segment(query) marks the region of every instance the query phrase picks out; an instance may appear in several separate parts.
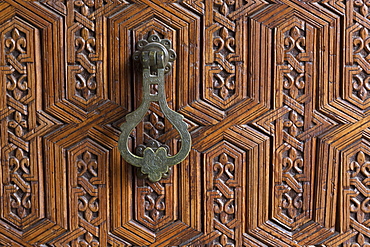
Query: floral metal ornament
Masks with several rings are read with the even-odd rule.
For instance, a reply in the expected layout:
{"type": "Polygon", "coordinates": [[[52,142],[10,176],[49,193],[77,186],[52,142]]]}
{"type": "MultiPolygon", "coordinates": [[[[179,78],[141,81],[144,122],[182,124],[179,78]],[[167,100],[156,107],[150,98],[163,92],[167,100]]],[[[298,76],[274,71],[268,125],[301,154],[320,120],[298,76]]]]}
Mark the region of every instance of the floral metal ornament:
{"type": "Polygon", "coordinates": [[[160,180],[163,175],[167,173],[170,167],[179,163],[185,159],[189,153],[191,146],[191,139],[190,134],[187,129],[187,125],[183,120],[183,116],[169,108],[166,100],[164,75],[171,70],[172,63],[176,58],[176,54],[172,47],[171,41],[166,39],[161,39],[158,35],[154,34],[149,36],[147,40],[140,40],[137,44],[138,51],[135,52],[133,56],[134,60],[140,62],[142,66],[143,84],[142,104],[133,112],[126,116],[126,122],[121,125],[122,132],[118,144],[119,149],[122,156],[127,162],[136,167],[140,167],[143,174],[147,174],[150,181],[155,182],[160,180]],[[149,109],[151,102],[158,102],[164,115],[179,133],[182,141],[180,150],[175,156],[168,156],[168,150],[164,147],[160,146],[156,147],[152,146],[145,147],[142,152],[142,156],[138,156],[130,152],[127,144],[130,133],[142,120],[149,109]],[[158,91],[152,94],[150,89],[152,85],[157,85],[158,91]]]}

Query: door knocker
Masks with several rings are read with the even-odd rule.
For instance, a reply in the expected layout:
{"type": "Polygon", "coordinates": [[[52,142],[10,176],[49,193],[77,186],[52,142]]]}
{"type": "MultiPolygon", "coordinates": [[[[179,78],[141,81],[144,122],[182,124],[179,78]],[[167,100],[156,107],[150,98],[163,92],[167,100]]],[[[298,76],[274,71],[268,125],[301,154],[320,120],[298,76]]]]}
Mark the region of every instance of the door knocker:
{"type": "Polygon", "coordinates": [[[166,39],[161,39],[158,35],[154,34],[149,36],[147,40],[140,40],[137,44],[138,51],[134,52],[133,59],[142,64],[143,90],[141,105],[133,112],[125,116],[127,121],[123,123],[120,128],[122,131],[118,144],[119,149],[122,156],[128,163],[141,169],[141,173],[147,174],[149,180],[153,182],[159,181],[165,173],[167,173],[170,167],[179,163],[185,159],[189,153],[191,146],[191,136],[187,129],[187,125],[183,120],[183,116],[169,108],[167,104],[165,90],[165,82],[164,77],[171,69],[172,63],[176,58],[176,54],[172,47],[171,41],[166,39]],[[166,148],[153,145],[145,147],[142,153],[142,157],[134,154],[129,150],[127,144],[129,136],[132,131],[142,120],[149,109],[150,105],[153,101],[158,103],[164,115],[179,133],[181,140],[181,147],[178,153],[172,156],[168,156],[166,148]],[[157,92],[151,93],[151,85],[157,85],[157,92]]]}

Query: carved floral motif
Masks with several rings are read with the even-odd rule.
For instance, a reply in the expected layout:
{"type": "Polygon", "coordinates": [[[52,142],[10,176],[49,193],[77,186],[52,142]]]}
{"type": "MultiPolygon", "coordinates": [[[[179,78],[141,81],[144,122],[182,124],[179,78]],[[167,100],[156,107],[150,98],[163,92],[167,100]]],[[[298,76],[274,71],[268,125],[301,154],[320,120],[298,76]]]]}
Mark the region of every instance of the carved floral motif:
{"type": "Polygon", "coordinates": [[[221,66],[222,70],[219,74],[214,74],[213,84],[214,88],[214,94],[218,96],[223,100],[225,100],[232,96],[235,92],[235,67],[234,63],[232,59],[235,54],[235,39],[234,37],[235,33],[231,31],[224,27],[221,27],[215,34],[213,42],[215,51],[214,49],[215,60],[221,66]]]}
{"type": "Polygon", "coordinates": [[[311,103],[304,98],[307,94],[306,85],[310,77],[306,75],[312,73],[312,57],[313,52],[311,49],[312,45],[308,43],[307,37],[312,37],[307,33],[312,31],[312,27],[305,23],[297,19],[296,24],[286,27],[281,32],[281,36],[277,51],[277,59],[281,69],[278,70],[282,79],[279,86],[282,90],[284,100],[282,106],[293,108],[282,117],[281,132],[282,136],[278,139],[282,142],[278,144],[279,156],[278,162],[282,164],[281,171],[281,176],[276,177],[277,185],[275,188],[279,219],[294,229],[300,224],[299,220],[303,218],[305,213],[304,207],[307,207],[305,198],[309,192],[304,185],[307,180],[304,167],[311,164],[305,164],[305,143],[300,141],[300,135],[306,131],[305,126],[306,116],[302,114],[307,104],[311,103]]]}
{"type": "MultiPolygon", "coordinates": [[[[92,191],[86,188],[84,191],[83,195],[80,196],[78,202],[78,207],[81,218],[82,216],[88,223],[98,216],[99,208],[99,202],[96,191],[97,191],[96,185],[92,187],[95,187],[95,191],[92,191]]],[[[87,181],[92,184],[98,175],[97,172],[97,166],[98,166],[96,158],[88,151],[85,151],[82,156],[77,162],[78,172],[78,176],[80,181],[87,181]]],[[[80,185],[83,186],[84,182],[80,185]]]]}
{"type": "Polygon", "coordinates": [[[362,233],[359,233],[358,235],[353,238],[351,242],[353,243],[347,245],[350,247],[370,247],[370,244],[369,237],[365,237],[362,233]]]}
{"type": "Polygon", "coordinates": [[[304,123],[302,119],[301,121],[302,116],[299,116],[297,112],[293,110],[289,114],[289,118],[283,122],[284,126],[287,132],[294,137],[296,137],[301,131],[302,133],[302,128],[304,123]]]}
{"type": "Polygon", "coordinates": [[[76,46],[76,58],[79,62],[81,66],[81,73],[76,74],[76,89],[85,100],[87,100],[91,97],[96,93],[97,84],[96,79],[96,62],[91,59],[91,55],[95,53],[95,49],[96,41],[94,37],[95,33],[85,27],[80,30],[80,33],[76,32],[75,44],[76,46]]]}
{"type": "Polygon", "coordinates": [[[73,189],[79,193],[76,193],[77,199],[76,211],[78,210],[79,219],[73,219],[84,223],[79,225],[87,230],[85,233],[76,238],[72,236],[71,246],[92,247],[100,246],[99,237],[94,232],[90,232],[90,228],[98,227],[101,223],[102,214],[100,206],[100,199],[101,195],[99,192],[99,184],[96,182],[101,180],[101,175],[98,171],[98,156],[89,150],[85,150],[80,155],[76,156],[76,161],[77,183],[77,187],[73,189]]]}
{"type": "Polygon", "coordinates": [[[351,217],[355,220],[360,223],[364,223],[370,219],[370,197],[366,197],[366,193],[370,192],[370,164],[369,157],[363,151],[359,151],[356,155],[355,160],[350,163],[349,167],[350,177],[350,181],[353,186],[352,189],[355,194],[351,197],[350,202],[350,207],[351,217]]]}
{"type": "MultiPolygon", "coordinates": [[[[165,212],[166,206],[164,201],[165,195],[161,193],[159,194],[154,191],[156,190],[151,190],[151,193],[148,193],[145,197],[145,207],[146,215],[151,218],[154,222],[156,222],[161,218],[164,216],[165,212]]],[[[159,184],[163,190],[165,189],[159,184]]]]}
{"type": "Polygon", "coordinates": [[[353,0],[354,10],[360,14],[365,17],[368,17],[369,11],[370,2],[366,0],[353,0]]]}
{"type": "Polygon", "coordinates": [[[289,32],[287,32],[284,41],[284,48],[285,58],[286,64],[288,64],[290,68],[290,72],[284,74],[284,88],[288,92],[289,96],[295,99],[301,94],[302,94],[305,87],[305,77],[304,64],[301,60],[299,54],[305,53],[306,40],[304,36],[304,31],[295,26],[291,28],[289,32]]]}
{"type": "MultiPolygon", "coordinates": [[[[226,101],[235,94],[235,49],[236,45],[235,38],[235,31],[233,27],[227,26],[220,26],[213,34],[214,61],[219,67],[221,71],[218,73],[213,74],[213,94],[219,97],[219,100],[226,101]]],[[[222,16],[227,20],[229,14],[235,10],[235,0],[213,0],[214,14],[218,13],[222,16]]]]}
{"type": "Polygon", "coordinates": [[[96,237],[95,237],[90,233],[88,232],[83,235],[83,236],[79,238],[78,245],[80,247],[96,247],[100,246],[100,244],[96,237]]]}
{"type": "Polygon", "coordinates": [[[88,17],[98,9],[102,7],[108,3],[110,1],[108,0],[75,0],[74,4],[76,9],[77,10],[84,16],[88,17]]]}
{"type": "Polygon", "coordinates": [[[115,5],[120,2],[116,0],[74,0],[73,5],[74,7],[73,12],[67,14],[75,17],[75,21],[69,28],[71,36],[69,40],[75,44],[69,44],[75,48],[70,47],[69,53],[69,67],[74,83],[75,92],[72,97],[76,95],[75,99],[85,104],[97,97],[101,96],[99,89],[101,90],[102,86],[102,62],[103,58],[102,51],[101,37],[97,37],[97,30],[103,29],[100,15],[104,12],[98,12],[103,8],[109,5],[115,5]]]}
{"type": "Polygon", "coordinates": [[[24,136],[23,135],[25,131],[26,131],[28,126],[27,121],[28,120],[25,120],[23,115],[20,112],[16,111],[11,119],[8,123],[8,126],[9,128],[14,130],[14,134],[18,137],[24,136]]]}
{"type": "MultiPolygon", "coordinates": [[[[219,187],[214,188],[219,191],[219,195],[214,201],[213,212],[214,210],[214,219],[217,223],[215,224],[221,224],[226,229],[232,232],[234,231],[232,225],[236,218],[235,213],[235,201],[234,188],[229,185],[234,179],[235,174],[235,170],[234,159],[226,154],[227,153],[223,153],[216,158],[213,165],[214,177],[214,184],[220,184],[220,187],[224,187],[229,193],[225,193],[225,190],[219,190],[219,187]]],[[[231,247],[236,245],[235,240],[229,237],[231,235],[227,232],[223,232],[217,239],[213,241],[212,246],[218,246],[216,247],[227,246],[231,247]]]]}
{"type": "MultiPolygon", "coordinates": [[[[353,52],[356,63],[359,61],[358,66],[363,67],[359,64],[365,64],[370,62],[370,40],[368,28],[362,27],[359,31],[354,33],[353,42],[353,52]]],[[[353,76],[352,87],[353,91],[352,93],[356,96],[363,101],[369,98],[370,85],[369,80],[370,76],[364,71],[367,71],[361,68],[359,72],[353,76]]]]}
{"type": "Polygon", "coordinates": [[[19,100],[24,97],[27,93],[28,88],[27,77],[27,71],[24,63],[17,62],[22,58],[22,55],[26,53],[27,41],[23,32],[21,32],[15,27],[11,32],[9,32],[5,41],[5,53],[9,56],[14,58],[13,62],[17,61],[15,65],[18,66],[18,70],[13,70],[15,71],[7,76],[6,86],[8,93],[14,97],[14,99],[19,100]]]}
{"type": "Polygon", "coordinates": [[[171,176],[163,178],[158,182],[151,182],[147,179],[138,179],[139,189],[138,187],[137,192],[140,197],[138,201],[137,209],[139,217],[138,219],[140,223],[153,230],[158,230],[162,228],[165,224],[171,221],[171,215],[173,208],[171,204],[168,204],[169,198],[171,195],[169,190],[172,186],[171,176]]]}
{"type": "Polygon", "coordinates": [[[234,10],[235,6],[235,0],[214,0],[214,6],[217,11],[223,15],[226,16],[231,12],[234,10]]]}
{"type": "MultiPolygon", "coordinates": [[[[31,208],[32,208],[31,197],[32,192],[31,189],[30,177],[32,177],[30,170],[31,164],[29,151],[28,153],[29,146],[29,142],[25,142],[24,146],[18,147],[14,142],[15,148],[8,155],[9,172],[10,186],[10,211],[19,219],[23,219],[32,213],[31,208]]],[[[27,63],[23,62],[23,57],[27,56],[28,48],[26,34],[22,32],[16,27],[5,34],[4,46],[5,50],[7,65],[10,69],[11,73],[6,76],[6,83],[7,95],[12,98],[27,109],[27,105],[25,105],[21,102],[24,97],[28,96],[29,93],[27,80],[28,74],[28,70],[27,63]]],[[[23,141],[22,138],[28,131],[28,111],[15,111],[7,117],[8,134],[13,135],[23,141]]]]}
{"type": "Polygon", "coordinates": [[[151,110],[150,109],[144,119],[144,128],[146,135],[146,139],[149,140],[157,140],[160,136],[164,134],[165,130],[165,122],[163,113],[159,112],[158,113],[154,111],[151,110]]]}
{"type": "Polygon", "coordinates": [[[303,153],[298,151],[294,148],[292,146],[284,156],[283,161],[283,180],[285,185],[287,189],[287,192],[283,193],[282,197],[282,201],[283,213],[287,215],[288,217],[293,219],[297,217],[302,211],[302,186],[299,180],[299,175],[303,173],[304,162],[302,157],[303,153]]]}
{"type": "Polygon", "coordinates": [[[19,148],[17,148],[10,157],[9,162],[9,168],[13,178],[14,183],[13,185],[14,191],[11,195],[10,203],[13,213],[22,219],[31,213],[30,209],[32,205],[31,202],[31,186],[27,183],[27,178],[30,174],[30,161],[23,150],[19,148]],[[17,185],[17,181],[21,182],[21,186],[17,185]]]}
{"type": "Polygon", "coordinates": [[[27,42],[25,38],[25,34],[21,32],[16,28],[15,28],[11,31],[11,35],[8,35],[11,37],[6,38],[5,41],[6,52],[7,54],[11,54],[15,57],[18,57],[20,53],[21,54],[26,53],[25,47],[26,49],[27,42]]]}

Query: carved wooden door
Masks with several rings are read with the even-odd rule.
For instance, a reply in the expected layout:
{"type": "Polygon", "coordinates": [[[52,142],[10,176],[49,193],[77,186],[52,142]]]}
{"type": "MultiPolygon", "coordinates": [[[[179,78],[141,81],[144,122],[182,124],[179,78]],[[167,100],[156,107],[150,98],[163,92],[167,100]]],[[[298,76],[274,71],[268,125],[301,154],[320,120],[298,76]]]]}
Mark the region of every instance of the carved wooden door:
{"type": "MultiPolygon", "coordinates": [[[[318,0],[312,1],[280,0],[43,0],[1,0],[0,9],[0,246],[310,246],[370,246],[370,39],[369,2],[361,0],[318,0]],[[121,158],[117,145],[125,115],[139,107],[141,92],[141,78],[133,65],[132,55],[137,41],[153,33],[172,41],[178,56],[171,73],[166,76],[167,101],[170,107],[184,116],[192,137],[192,149],[186,161],[173,167],[167,177],[152,184],[121,158]]],[[[177,132],[166,119],[156,103],[152,103],[148,113],[132,134],[130,144],[132,149],[155,141],[160,145],[167,145],[173,156],[181,144],[177,132]]]]}

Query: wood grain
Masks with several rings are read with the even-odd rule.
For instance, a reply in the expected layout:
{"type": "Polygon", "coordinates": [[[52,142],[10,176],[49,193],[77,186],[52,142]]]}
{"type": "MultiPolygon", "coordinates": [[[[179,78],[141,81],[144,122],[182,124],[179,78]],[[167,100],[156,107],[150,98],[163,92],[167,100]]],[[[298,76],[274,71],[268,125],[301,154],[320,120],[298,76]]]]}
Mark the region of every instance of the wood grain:
{"type": "MultiPolygon", "coordinates": [[[[2,0],[0,6],[0,246],[288,246],[368,246],[370,242],[370,38],[369,4],[365,1],[318,0],[314,1],[278,0],[178,0],[2,0]],[[184,116],[192,136],[192,149],[188,158],[180,164],[173,167],[167,177],[155,183],[149,181],[122,159],[117,147],[120,131],[119,127],[125,120],[125,115],[140,106],[142,80],[132,58],[136,42],[154,33],[164,39],[170,39],[178,56],[171,73],[166,76],[167,105],[184,116]]],[[[179,135],[154,101],[147,114],[131,135],[129,143],[131,150],[154,141],[168,146],[172,156],[182,147],[179,135]]]]}

